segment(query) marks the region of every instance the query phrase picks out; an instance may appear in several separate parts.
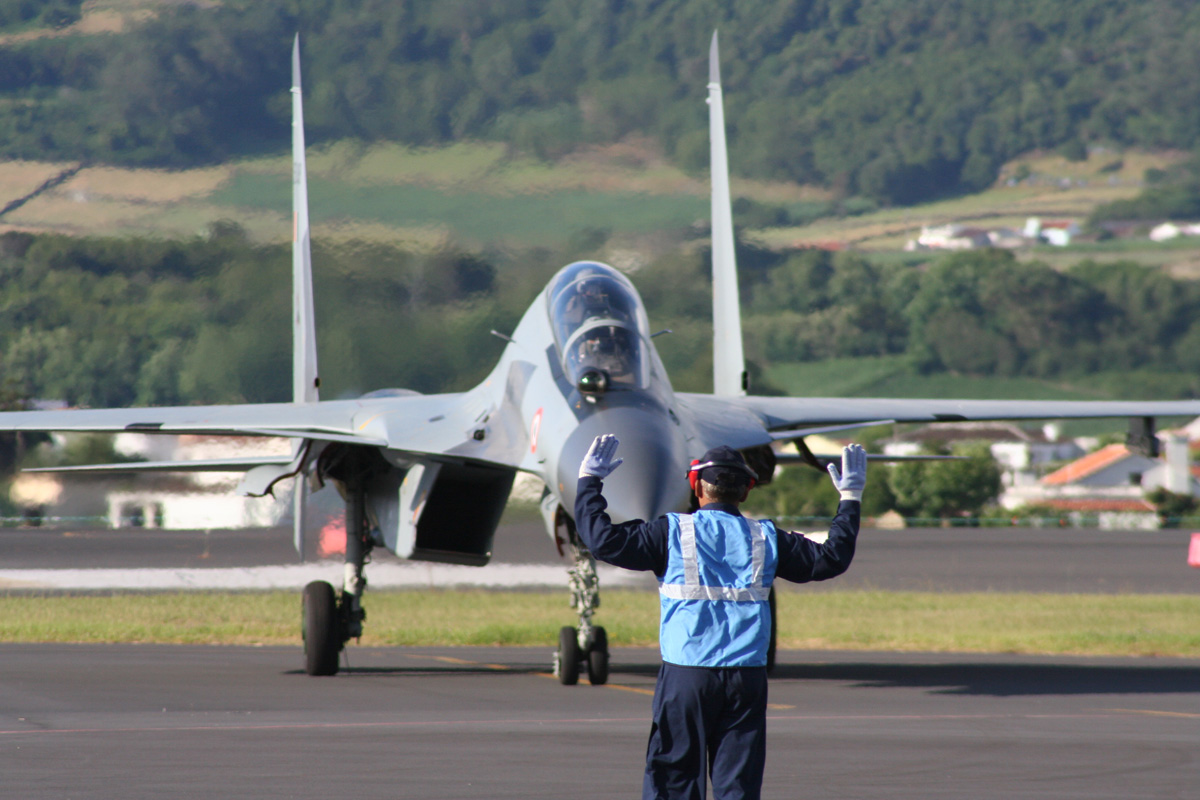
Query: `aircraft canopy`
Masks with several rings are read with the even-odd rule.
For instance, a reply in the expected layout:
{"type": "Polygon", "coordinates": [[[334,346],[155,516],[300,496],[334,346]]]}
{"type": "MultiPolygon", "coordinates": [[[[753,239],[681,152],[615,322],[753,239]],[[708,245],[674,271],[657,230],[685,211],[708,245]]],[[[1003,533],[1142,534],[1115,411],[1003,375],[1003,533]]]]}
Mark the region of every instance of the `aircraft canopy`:
{"type": "Polygon", "coordinates": [[[581,376],[590,370],[602,370],[610,388],[645,388],[649,382],[645,343],[648,337],[646,316],[639,297],[627,279],[611,267],[593,262],[577,262],[562,269],[552,282],[548,291],[549,309],[556,344],[562,357],[564,372],[572,383],[578,384],[581,376]]]}

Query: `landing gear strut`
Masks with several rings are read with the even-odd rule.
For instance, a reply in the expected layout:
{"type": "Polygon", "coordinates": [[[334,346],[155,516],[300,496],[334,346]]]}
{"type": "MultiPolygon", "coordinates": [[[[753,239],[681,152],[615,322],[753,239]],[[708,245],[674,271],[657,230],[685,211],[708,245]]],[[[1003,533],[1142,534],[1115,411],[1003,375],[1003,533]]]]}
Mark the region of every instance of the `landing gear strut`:
{"type": "Polygon", "coordinates": [[[606,629],[591,624],[591,619],[599,605],[599,586],[595,559],[572,535],[570,545],[574,565],[569,571],[572,600],[572,608],[579,612],[579,629],[566,626],[560,629],[559,646],[554,659],[554,673],[563,685],[575,685],[578,681],[581,665],[585,666],[589,681],[593,685],[602,685],[607,682],[609,670],[609,656],[606,629]]]}
{"type": "Polygon", "coordinates": [[[374,543],[369,534],[364,485],[361,474],[352,474],[340,484],[346,501],[346,551],[343,586],[339,596],[329,582],[316,580],[305,587],[303,595],[302,622],[306,673],[315,676],[330,676],[338,672],[340,654],[350,639],[361,637],[366,613],[361,604],[362,595],[368,585],[363,571],[374,543]]]}

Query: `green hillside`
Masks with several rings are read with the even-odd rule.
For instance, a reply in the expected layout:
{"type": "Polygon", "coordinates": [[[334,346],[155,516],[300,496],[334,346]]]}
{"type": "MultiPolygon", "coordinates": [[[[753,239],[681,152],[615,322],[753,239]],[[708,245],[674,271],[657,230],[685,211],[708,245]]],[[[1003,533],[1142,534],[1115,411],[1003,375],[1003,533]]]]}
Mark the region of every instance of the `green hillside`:
{"type": "Polygon", "coordinates": [[[30,198],[0,220],[0,360],[9,394],[100,405],[282,399],[287,393],[287,242],[290,232],[287,53],[295,30],[303,36],[320,346],[331,396],[396,385],[431,391],[469,387],[491,364],[507,331],[554,269],[578,257],[604,258],[633,274],[655,326],[676,331],[656,341],[677,389],[705,391],[711,379],[711,301],[707,264],[706,54],[713,26],[721,29],[747,351],[756,390],[812,395],[1080,398],[1197,396],[1200,390],[1200,254],[1189,240],[1160,244],[1118,238],[1055,248],[950,255],[899,252],[922,226],[958,220],[1018,228],[1027,216],[1149,219],[1200,206],[1196,166],[1187,159],[1200,127],[1184,97],[1200,72],[1189,68],[1200,11],[1175,0],[1146,5],[1079,0],[1047,6],[1017,0],[742,3],[725,12],[680,0],[569,5],[563,0],[407,3],[264,0],[192,5],[140,0],[23,5],[15,16],[0,2],[0,158],[0,184],[0,201],[30,198]],[[33,189],[58,175],[64,182],[40,194],[33,189]]]}
{"type": "Polygon", "coordinates": [[[232,0],[217,4],[114,0],[83,5],[65,0],[0,4],[0,154],[10,158],[181,167],[280,150],[287,137],[288,48],[297,30],[304,44],[307,123],[314,143],[349,139],[427,145],[472,139],[502,142],[514,151],[553,160],[587,145],[647,136],[672,163],[700,172],[707,162],[704,99],[709,38],[719,28],[734,170],[738,175],[822,186],[844,199],[859,196],[886,204],[906,204],[992,185],[1002,165],[1023,152],[1054,149],[1077,160],[1098,147],[1190,150],[1200,143],[1200,112],[1186,99],[1200,94],[1195,32],[1200,29],[1200,6],[1185,0],[1139,3],[1104,0],[974,0],[970,3],[935,0],[748,0],[726,7],[688,1],[579,3],[568,0],[496,0],[487,3],[437,2],[232,0]]]}

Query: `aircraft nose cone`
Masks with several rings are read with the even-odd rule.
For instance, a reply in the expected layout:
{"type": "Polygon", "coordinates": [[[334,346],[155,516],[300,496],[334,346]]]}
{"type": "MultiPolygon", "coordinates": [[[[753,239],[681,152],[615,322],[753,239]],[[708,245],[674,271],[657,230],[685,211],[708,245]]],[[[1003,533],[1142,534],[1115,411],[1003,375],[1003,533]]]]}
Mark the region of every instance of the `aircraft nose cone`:
{"type": "Polygon", "coordinates": [[[624,461],[605,481],[604,496],[608,504],[608,512],[614,523],[635,519],[650,520],[668,512],[686,509],[689,490],[686,477],[687,460],[683,437],[674,423],[664,415],[641,409],[610,409],[596,413],[580,423],[564,446],[559,464],[560,479],[564,500],[573,507],[579,465],[596,436],[609,433],[616,435],[620,442],[616,455],[624,461]]]}

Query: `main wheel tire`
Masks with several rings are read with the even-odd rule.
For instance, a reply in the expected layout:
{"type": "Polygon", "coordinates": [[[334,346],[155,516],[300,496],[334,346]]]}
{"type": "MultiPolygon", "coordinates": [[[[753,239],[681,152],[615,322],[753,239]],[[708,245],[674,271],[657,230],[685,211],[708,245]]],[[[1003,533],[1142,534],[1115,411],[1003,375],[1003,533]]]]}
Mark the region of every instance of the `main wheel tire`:
{"type": "Polygon", "coordinates": [[[304,588],[302,607],[302,630],[304,645],[306,674],[316,676],[331,676],[338,672],[338,657],[342,643],[338,634],[338,618],[336,596],[331,584],[324,581],[313,581],[304,588]]]}
{"type": "Polygon", "coordinates": [[[606,631],[603,627],[595,626],[593,630],[593,643],[587,657],[587,671],[589,682],[593,685],[602,685],[607,682],[609,671],[609,657],[606,631]]]}
{"type": "Polygon", "coordinates": [[[770,626],[770,632],[767,656],[766,668],[769,674],[774,669],[776,660],[777,632],[776,593],[774,587],[772,587],[769,594],[770,626]]]}
{"type": "Polygon", "coordinates": [[[560,683],[564,685],[574,685],[578,682],[580,667],[580,653],[576,630],[570,626],[565,626],[560,629],[559,649],[558,653],[559,677],[560,683]]]}

